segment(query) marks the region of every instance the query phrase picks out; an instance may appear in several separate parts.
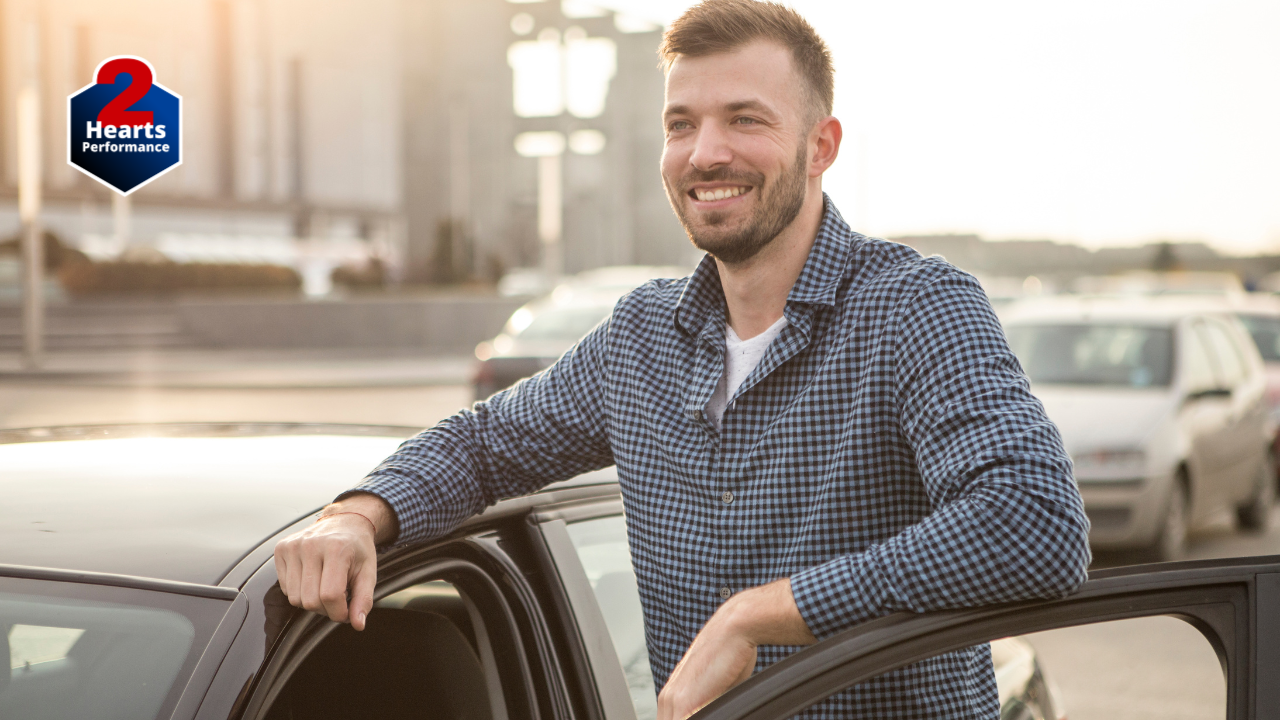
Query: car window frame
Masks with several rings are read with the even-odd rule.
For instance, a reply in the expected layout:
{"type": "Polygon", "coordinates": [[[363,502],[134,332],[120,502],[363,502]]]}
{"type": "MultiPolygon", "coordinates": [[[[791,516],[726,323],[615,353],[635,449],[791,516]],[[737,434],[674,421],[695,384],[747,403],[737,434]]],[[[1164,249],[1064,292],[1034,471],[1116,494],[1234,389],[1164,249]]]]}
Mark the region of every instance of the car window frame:
{"type": "Polygon", "coordinates": [[[921,614],[897,613],[854,627],[762,671],[696,713],[695,720],[780,720],[846,687],[935,655],[1000,637],[1115,620],[1162,615],[1183,618],[1204,635],[1223,663],[1228,720],[1280,720],[1280,684],[1258,681],[1280,675],[1280,557],[1185,562],[1123,568],[1097,573],[1079,592],[1062,599],[921,614]]]}
{"type": "MultiPolygon", "coordinates": [[[[483,615],[484,633],[488,635],[493,657],[499,665],[499,676],[508,718],[542,720],[544,713],[538,690],[517,613],[508,594],[503,592],[504,572],[497,572],[482,556],[488,553],[465,538],[433,547],[391,554],[380,559],[378,583],[374,595],[375,601],[411,586],[432,580],[445,580],[460,588],[483,615]]],[[[340,624],[314,613],[295,611],[273,644],[262,665],[246,683],[235,706],[223,717],[262,720],[293,675],[309,655],[340,624]]],[[[261,568],[275,584],[274,562],[261,568]]]]}

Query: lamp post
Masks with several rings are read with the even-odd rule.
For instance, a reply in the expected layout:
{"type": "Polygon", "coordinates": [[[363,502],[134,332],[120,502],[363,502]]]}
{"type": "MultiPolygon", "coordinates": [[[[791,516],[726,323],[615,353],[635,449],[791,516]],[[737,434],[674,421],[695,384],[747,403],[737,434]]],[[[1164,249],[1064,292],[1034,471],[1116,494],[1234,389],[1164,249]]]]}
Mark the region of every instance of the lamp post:
{"type": "Polygon", "coordinates": [[[562,159],[566,146],[566,139],[562,133],[554,131],[521,132],[516,138],[515,146],[518,153],[523,156],[536,158],[538,163],[537,228],[543,251],[543,271],[553,283],[563,272],[564,264],[562,241],[563,219],[563,198],[562,159]]]}
{"type": "Polygon", "coordinates": [[[25,82],[17,97],[18,171],[19,216],[22,227],[23,284],[23,364],[29,369],[37,369],[40,365],[43,353],[44,308],[43,303],[43,247],[40,224],[41,186],[40,107],[37,81],[38,27],[33,21],[27,29],[27,64],[25,82]]]}

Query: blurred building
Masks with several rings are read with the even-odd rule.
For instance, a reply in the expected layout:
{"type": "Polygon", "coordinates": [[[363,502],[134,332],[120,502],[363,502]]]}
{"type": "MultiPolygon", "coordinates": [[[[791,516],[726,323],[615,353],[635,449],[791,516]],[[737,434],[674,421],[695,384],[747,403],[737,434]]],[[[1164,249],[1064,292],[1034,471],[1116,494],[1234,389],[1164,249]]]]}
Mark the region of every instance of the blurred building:
{"type": "Polygon", "coordinates": [[[681,262],[689,256],[687,241],[667,204],[657,169],[661,148],[662,74],[655,65],[659,30],[570,0],[514,3],[507,0],[365,0],[355,2],[284,0],[113,0],[0,0],[0,240],[17,232],[15,103],[18,89],[33,76],[41,93],[45,226],[75,245],[120,238],[107,189],[66,164],[66,96],[90,82],[97,63],[112,55],[133,54],[151,60],[160,83],[184,97],[184,164],[131,196],[127,238],[130,243],[180,245],[185,237],[359,239],[410,279],[460,279],[539,262],[537,159],[517,154],[514,141],[521,132],[559,132],[566,140],[561,167],[563,268],[570,272],[608,264],[681,262]],[[602,105],[590,109],[566,105],[530,118],[516,115],[511,47],[527,41],[555,42],[562,50],[561,78],[584,71],[608,82],[602,105]],[[574,42],[597,47],[603,39],[615,48],[611,76],[589,63],[574,63],[574,42]]]}
{"type": "Polygon", "coordinates": [[[660,29],[578,2],[514,2],[495,0],[410,2],[404,5],[406,136],[405,194],[410,273],[419,276],[494,275],[502,267],[540,265],[543,248],[538,236],[539,158],[520,156],[514,141],[528,132],[562,138],[552,150],[560,157],[562,210],[561,266],[566,273],[615,264],[679,264],[690,256],[690,247],[667,202],[657,170],[664,140],[660,118],[664,78],[656,63],[660,29]]]}

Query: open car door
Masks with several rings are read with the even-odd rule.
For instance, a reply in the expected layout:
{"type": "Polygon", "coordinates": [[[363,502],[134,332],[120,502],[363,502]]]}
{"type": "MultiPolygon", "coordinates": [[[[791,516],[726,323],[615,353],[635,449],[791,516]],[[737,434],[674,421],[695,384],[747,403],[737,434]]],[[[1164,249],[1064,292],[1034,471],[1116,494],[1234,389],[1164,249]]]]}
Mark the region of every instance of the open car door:
{"type": "MultiPolygon", "coordinates": [[[[1206,715],[1234,719],[1280,720],[1280,556],[1127,567],[1096,572],[1080,591],[1068,598],[925,614],[900,613],[868,622],[824,641],[766,669],[696,713],[695,720],[783,720],[847,688],[927,658],[1011,636],[1049,637],[1045,631],[1082,630],[1105,623],[1118,625],[1117,621],[1152,622],[1147,618],[1176,618],[1176,624],[1203,638],[1220,664],[1223,685],[1218,687],[1219,698],[1206,715]]],[[[1141,673],[1142,667],[1130,664],[1126,672],[1141,673]]],[[[1080,718],[1067,699],[1073,720],[1080,718]]],[[[1009,716],[1007,705],[1001,715],[1009,716]]]]}

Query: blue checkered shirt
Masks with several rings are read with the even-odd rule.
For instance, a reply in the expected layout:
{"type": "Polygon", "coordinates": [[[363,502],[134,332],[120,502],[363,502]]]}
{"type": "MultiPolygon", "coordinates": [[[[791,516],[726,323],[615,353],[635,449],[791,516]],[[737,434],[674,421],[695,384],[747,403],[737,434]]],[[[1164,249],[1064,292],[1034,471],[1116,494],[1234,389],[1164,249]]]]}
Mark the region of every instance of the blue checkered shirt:
{"type": "MultiPolygon", "coordinates": [[[[383,497],[398,514],[401,544],[435,538],[499,499],[530,493],[551,482],[616,463],[656,684],[660,689],[700,628],[730,593],[788,576],[801,615],[819,639],[894,611],[920,612],[1066,595],[1086,580],[1088,524],[1059,434],[1034,396],[978,281],[937,257],[923,258],[911,248],[853,233],[827,198],[819,233],[784,310],[788,323],[729,403],[718,432],[704,412],[724,369],[725,303],[716,266],[708,256],[688,279],[651,281],[620,300],[611,316],[548,369],[410,439],[357,488],[383,497]]],[[[909,666],[835,695],[803,713],[812,718],[997,718],[999,708],[989,648],[984,644],[909,666]]],[[[761,646],[757,671],[797,651],[797,647],[761,646]]]]}

